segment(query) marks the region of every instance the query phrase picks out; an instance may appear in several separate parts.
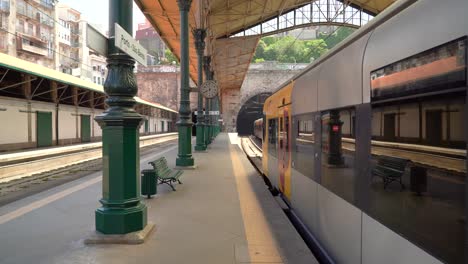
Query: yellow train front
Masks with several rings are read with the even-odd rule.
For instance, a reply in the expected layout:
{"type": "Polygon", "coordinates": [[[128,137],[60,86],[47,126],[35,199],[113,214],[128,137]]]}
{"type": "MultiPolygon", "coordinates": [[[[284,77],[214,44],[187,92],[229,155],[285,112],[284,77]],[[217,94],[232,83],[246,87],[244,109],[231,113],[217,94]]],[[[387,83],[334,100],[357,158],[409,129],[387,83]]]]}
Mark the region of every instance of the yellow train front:
{"type": "Polygon", "coordinates": [[[457,20],[457,17],[466,17],[462,10],[468,10],[468,0],[437,1],[433,0],[397,1],[389,11],[378,16],[368,26],[363,27],[285,84],[265,101],[263,113],[263,172],[273,186],[277,188],[290,208],[291,215],[299,222],[318,249],[329,263],[467,263],[467,189],[466,164],[468,131],[466,127],[467,59],[467,43],[468,27],[467,20],[457,20]],[[436,11],[440,20],[435,24],[428,12],[436,11]]]}

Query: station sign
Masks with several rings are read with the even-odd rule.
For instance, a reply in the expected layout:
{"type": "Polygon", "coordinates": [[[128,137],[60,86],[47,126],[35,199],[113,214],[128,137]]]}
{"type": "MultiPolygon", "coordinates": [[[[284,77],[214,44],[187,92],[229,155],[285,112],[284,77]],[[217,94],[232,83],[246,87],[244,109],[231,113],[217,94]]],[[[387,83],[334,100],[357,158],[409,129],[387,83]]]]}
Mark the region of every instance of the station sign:
{"type": "Polygon", "coordinates": [[[87,23],[86,36],[87,47],[95,51],[100,55],[107,57],[108,55],[108,39],[104,34],[100,33],[97,29],[92,26],[88,24],[87,23]]]}
{"type": "Polygon", "coordinates": [[[128,55],[133,58],[142,65],[147,66],[147,50],[142,46],[129,34],[119,25],[115,22],[115,46],[117,47],[128,55]]]}
{"type": "MultiPolygon", "coordinates": [[[[129,34],[119,25],[116,22],[115,27],[115,32],[114,45],[129,56],[136,60],[139,63],[147,67],[147,50],[142,46],[129,34]]],[[[103,56],[108,57],[108,43],[110,39],[105,36],[92,26],[88,24],[87,27],[87,46],[91,49],[95,51],[99,54],[103,56]]]]}

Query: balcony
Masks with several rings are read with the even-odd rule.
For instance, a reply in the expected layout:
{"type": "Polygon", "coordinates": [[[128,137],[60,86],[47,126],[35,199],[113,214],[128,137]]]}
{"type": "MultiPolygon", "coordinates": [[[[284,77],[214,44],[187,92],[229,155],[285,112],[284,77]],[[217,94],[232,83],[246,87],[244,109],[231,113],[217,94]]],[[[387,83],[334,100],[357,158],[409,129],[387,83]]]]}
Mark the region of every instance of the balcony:
{"type": "Polygon", "coordinates": [[[52,9],[54,8],[55,4],[58,1],[52,0],[40,0],[40,2],[41,6],[45,8],[52,9]]]}
{"type": "Polygon", "coordinates": [[[31,9],[27,9],[23,6],[24,7],[17,7],[16,12],[17,10],[17,14],[19,14],[27,18],[29,18],[33,20],[34,22],[35,20],[36,22],[38,13],[31,9]]]}
{"type": "Polygon", "coordinates": [[[43,47],[42,45],[38,45],[31,41],[27,39],[24,39],[18,38],[17,43],[17,50],[20,51],[31,53],[36,55],[47,56],[48,56],[48,52],[47,48],[43,47]]]}
{"type": "Polygon", "coordinates": [[[54,26],[54,22],[53,20],[46,17],[42,17],[41,15],[40,23],[49,27],[53,28],[54,26]]]}

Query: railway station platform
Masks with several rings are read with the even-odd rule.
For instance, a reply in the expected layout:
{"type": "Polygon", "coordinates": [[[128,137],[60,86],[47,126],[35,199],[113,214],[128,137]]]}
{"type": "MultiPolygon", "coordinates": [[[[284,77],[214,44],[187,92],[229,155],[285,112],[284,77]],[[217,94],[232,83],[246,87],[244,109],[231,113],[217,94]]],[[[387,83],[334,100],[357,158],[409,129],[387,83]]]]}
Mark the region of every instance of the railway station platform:
{"type": "MultiPolygon", "coordinates": [[[[148,221],[154,222],[156,226],[143,245],[85,245],[84,240],[94,229],[94,211],[99,205],[98,201],[101,197],[101,172],[96,172],[90,175],[4,206],[0,208],[0,232],[3,242],[0,248],[0,263],[204,263],[228,264],[239,263],[318,263],[277,202],[268,190],[259,174],[251,164],[240,147],[240,141],[236,134],[220,134],[210,146],[207,152],[195,152],[194,156],[197,166],[196,170],[185,170],[181,179],[183,184],[175,184],[177,191],[173,191],[166,185],[158,186],[158,194],[144,201],[148,207],[148,221]]],[[[174,167],[177,145],[168,145],[163,149],[141,156],[141,169],[149,168],[148,162],[162,156],[166,157],[170,166],[174,167]]]]}

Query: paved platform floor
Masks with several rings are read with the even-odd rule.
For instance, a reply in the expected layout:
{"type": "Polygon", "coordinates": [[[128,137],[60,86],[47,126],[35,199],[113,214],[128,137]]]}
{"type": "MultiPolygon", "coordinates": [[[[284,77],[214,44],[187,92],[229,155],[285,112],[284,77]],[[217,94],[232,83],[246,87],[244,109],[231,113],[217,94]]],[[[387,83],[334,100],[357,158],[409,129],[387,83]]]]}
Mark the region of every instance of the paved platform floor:
{"type": "MultiPolygon", "coordinates": [[[[83,240],[90,231],[94,230],[94,211],[99,205],[98,201],[101,197],[101,173],[94,174],[4,206],[0,208],[0,263],[192,263],[215,264],[252,263],[317,263],[315,259],[272,196],[268,191],[261,178],[240,149],[237,136],[233,134],[220,134],[205,153],[193,153],[198,169],[185,171],[182,177],[183,185],[176,185],[177,191],[173,192],[166,186],[158,187],[158,195],[150,199],[144,199],[148,207],[148,220],[156,223],[156,229],[143,245],[84,245],[83,240]]],[[[168,159],[169,165],[174,166],[177,150],[176,146],[170,146],[165,150],[142,157],[142,169],[149,168],[148,161],[163,155],[168,159]]]]}

